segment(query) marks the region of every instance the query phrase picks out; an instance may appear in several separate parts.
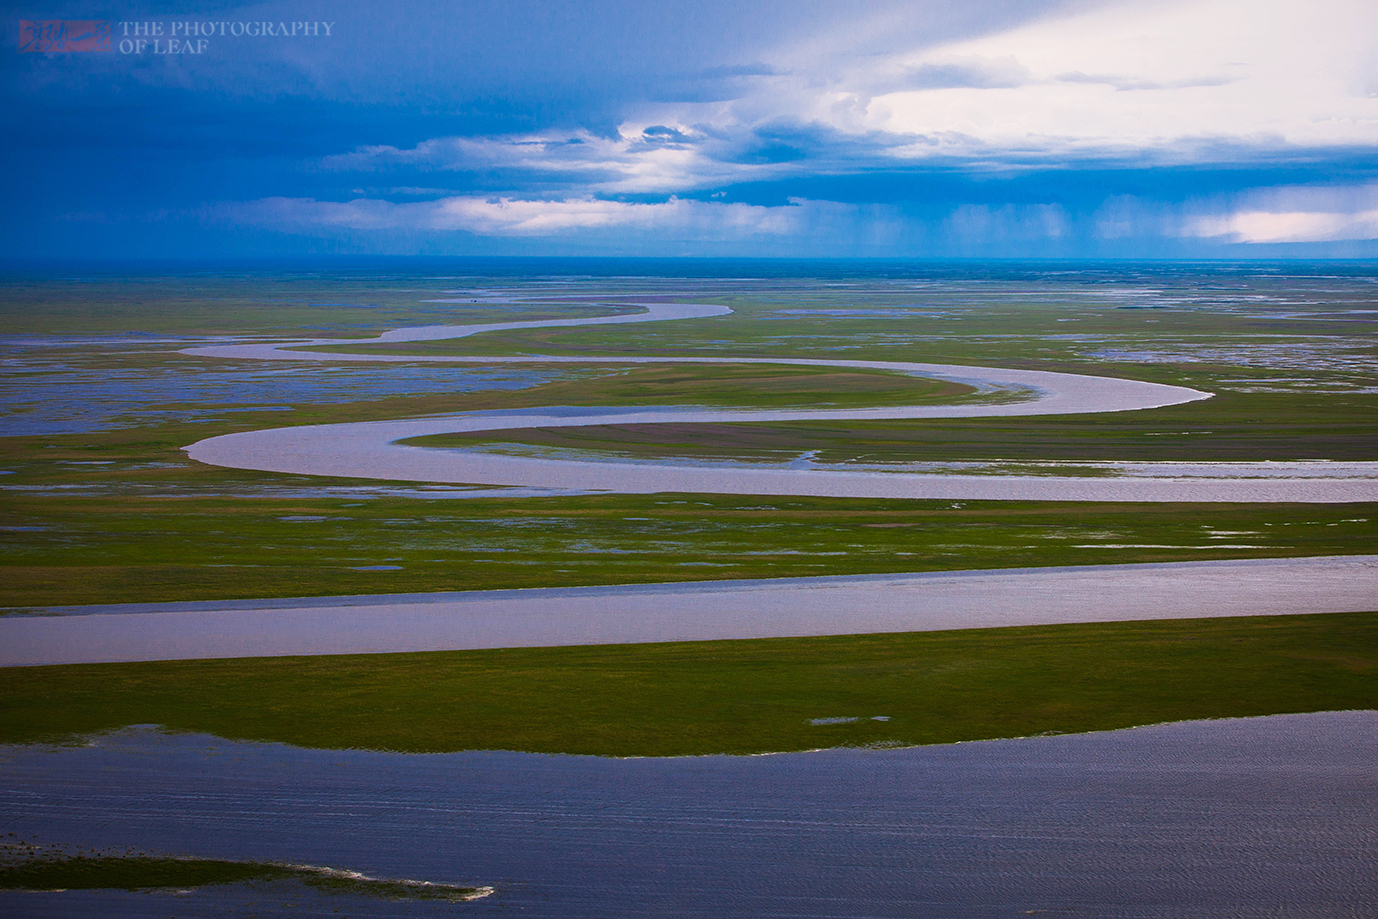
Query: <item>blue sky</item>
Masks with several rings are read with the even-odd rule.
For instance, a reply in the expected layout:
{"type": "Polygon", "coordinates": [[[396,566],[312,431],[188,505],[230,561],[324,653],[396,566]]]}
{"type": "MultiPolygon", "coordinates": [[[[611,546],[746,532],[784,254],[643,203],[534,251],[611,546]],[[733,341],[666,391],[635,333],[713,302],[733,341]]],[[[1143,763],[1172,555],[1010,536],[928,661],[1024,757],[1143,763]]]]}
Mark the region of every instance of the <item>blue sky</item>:
{"type": "Polygon", "coordinates": [[[5,142],[4,245],[9,256],[187,257],[321,254],[986,257],[1378,257],[1378,5],[1369,0],[1232,0],[816,2],[405,2],[236,3],[10,6],[13,35],[22,20],[111,19],[115,45],[109,53],[6,53],[0,87],[13,122],[5,142]],[[119,46],[141,30],[125,23],[161,23],[160,46],[119,46]],[[232,34],[237,24],[266,22],[289,35],[232,34]],[[187,54],[187,25],[206,44],[187,54]]]}

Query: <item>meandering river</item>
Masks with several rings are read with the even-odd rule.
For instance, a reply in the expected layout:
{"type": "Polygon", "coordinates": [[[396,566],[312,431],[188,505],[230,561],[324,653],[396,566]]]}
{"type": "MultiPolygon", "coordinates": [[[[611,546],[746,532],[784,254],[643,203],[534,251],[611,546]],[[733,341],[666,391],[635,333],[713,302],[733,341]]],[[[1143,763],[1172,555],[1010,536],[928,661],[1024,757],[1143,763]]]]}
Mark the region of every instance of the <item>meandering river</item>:
{"type": "MultiPolygon", "coordinates": [[[[862,409],[718,410],[688,407],[566,409],[479,412],[406,420],[288,427],[225,435],[200,441],[185,449],[192,458],[213,465],[274,472],[400,481],[479,484],[620,493],[657,492],[899,498],[1098,501],[1348,502],[1378,500],[1378,464],[1255,463],[1199,464],[1103,477],[1044,475],[979,475],[785,468],[746,464],[708,465],[686,462],[638,463],[513,456],[473,450],[421,448],[398,442],[435,434],[596,425],[819,422],[1077,414],[1151,409],[1209,398],[1211,394],[1183,387],[1098,376],[929,363],[733,357],[416,356],[304,351],[304,347],[343,344],[323,339],[287,344],[237,344],[187,349],[183,353],[212,358],[331,361],[416,361],[473,364],[756,364],[876,370],[930,377],[973,385],[980,393],[1005,395],[1005,400],[862,409]]],[[[395,343],[460,338],[489,331],[713,318],[731,312],[724,306],[686,304],[640,304],[644,313],[595,318],[413,328],[388,332],[371,343],[395,343]]]]}

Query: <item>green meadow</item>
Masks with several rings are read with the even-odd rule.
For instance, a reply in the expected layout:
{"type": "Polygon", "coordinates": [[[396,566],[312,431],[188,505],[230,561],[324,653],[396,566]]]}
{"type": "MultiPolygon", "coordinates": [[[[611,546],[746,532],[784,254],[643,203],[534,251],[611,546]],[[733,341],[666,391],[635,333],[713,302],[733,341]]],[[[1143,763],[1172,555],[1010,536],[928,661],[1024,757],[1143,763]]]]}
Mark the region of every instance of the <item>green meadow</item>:
{"type": "Polygon", "coordinates": [[[1120,728],[1165,721],[1378,707],[1378,613],[1118,623],[819,638],[14,668],[0,670],[0,742],[55,741],[135,724],[311,747],[433,752],[485,749],[620,756],[663,756],[791,751],[823,747],[914,745],[1120,728]]]}
{"type": "Polygon", "coordinates": [[[748,496],[580,496],[531,500],[303,497],[172,497],[135,495],[22,497],[8,503],[0,536],[7,563],[0,602],[11,609],[102,603],[568,586],[1012,567],[1346,554],[1370,550],[1378,538],[1378,506],[913,501],[821,498],[765,499],[748,496]]]}
{"type": "Polygon", "coordinates": [[[326,893],[396,901],[417,900],[461,902],[486,895],[489,891],[455,885],[367,877],[355,873],[272,862],[215,859],[110,851],[69,851],[20,847],[20,851],[0,852],[0,890],[50,891],[105,890],[184,892],[206,886],[249,884],[261,888],[273,884],[303,884],[326,893]]]}
{"type": "MultiPolygon", "coordinates": [[[[191,462],[179,448],[206,435],[282,423],[283,417],[320,422],[419,415],[463,400],[428,395],[333,406],[303,405],[294,413],[242,412],[208,421],[0,439],[0,495],[0,608],[52,607],[78,604],[588,585],[963,569],[1362,553],[1378,545],[1378,505],[1348,505],[971,502],[693,495],[580,495],[531,498],[444,498],[460,492],[399,483],[337,480],[223,469],[191,462]]],[[[830,436],[853,451],[939,458],[944,442],[951,458],[1020,459],[1021,431],[1044,430],[1042,458],[1172,458],[1168,437],[1151,437],[1149,412],[1101,418],[998,420],[988,429],[971,422],[829,430],[815,424],[805,437],[793,426],[730,425],[706,436],[707,449],[745,455],[744,436],[776,439],[752,444],[763,459],[789,459],[780,437],[818,444],[830,436]],[[984,444],[964,432],[983,431],[987,439],[984,444]]],[[[560,446],[606,445],[611,434],[652,434],[657,445],[689,453],[699,433],[668,427],[545,431],[560,446]]],[[[1268,436],[1293,445],[1322,443],[1285,429],[1241,422],[1229,430],[1218,417],[1221,449],[1238,455],[1268,436]]],[[[1337,431],[1332,441],[1358,452],[1364,417],[1299,413],[1295,424],[1337,431]]],[[[577,379],[507,394],[481,394],[483,401],[538,401],[546,388],[574,390],[577,379]]],[[[647,443],[616,440],[619,453],[647,443]]]]}
{"type": "Polygon", "coordinates": [[[703,459],[747,458],[784,463],[807,452],[814,464],[951,462],[1024,463],[1052,460],[1066,462],[1230,462],[1303,460],[1372,461],[1375,455],[1374,431],[1378,431],[1378,401],[1368,394],[1250,393],[1223,391],[1209,399],[1152,410],[1023,418],[927,419],[906,423],[865,421],[791,422],[771,425],[737,424],[606,425],[438,435],[411,439],[409,443],[438,447],[473,447],[493,443],[597,452],[641,459],[687,456],[703,459]]]}

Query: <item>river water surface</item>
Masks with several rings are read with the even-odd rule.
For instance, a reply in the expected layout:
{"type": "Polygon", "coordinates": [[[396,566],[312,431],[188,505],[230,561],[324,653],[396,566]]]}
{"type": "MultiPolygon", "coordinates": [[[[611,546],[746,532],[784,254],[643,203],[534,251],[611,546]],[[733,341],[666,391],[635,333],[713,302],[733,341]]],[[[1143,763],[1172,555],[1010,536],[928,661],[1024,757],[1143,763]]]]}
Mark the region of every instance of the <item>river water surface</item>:
{"type": "Polygon", "coordinates": [[[355,869],[372,874],[494,886],[494,896],[467,904],[383,902],[309,891],[219,887],[179,894],[99,892],[0,893],[0,912],[12,916],[426,915],[491,914],[561,917],[1010,917],[1044,914],[1105,917],[1359,917],[1378,913],[1378,712],[1347,712],[1163,725],[1116,732],[892,750],[841,750],[768,756],[620,760],[491,752],[430,755],[306,750],[136,729],[101,738],[86,746],[0,748],[0,830],[28,840],[229,858],[271,859],[355,869]]]}

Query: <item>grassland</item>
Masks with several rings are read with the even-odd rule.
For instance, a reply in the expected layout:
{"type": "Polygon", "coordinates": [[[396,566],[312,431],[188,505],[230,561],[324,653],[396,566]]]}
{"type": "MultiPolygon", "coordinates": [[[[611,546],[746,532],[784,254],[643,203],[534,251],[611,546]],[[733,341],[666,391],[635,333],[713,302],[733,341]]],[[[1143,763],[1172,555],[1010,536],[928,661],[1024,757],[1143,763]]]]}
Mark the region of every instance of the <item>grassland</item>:
{"type": "MultiPolygon", "coordinates": [[[[404,325],[493,322],[604,315],[627,311],[629,307],[565,301],[515,304],[486,302],[478,298],[458,303],[425,302],[432,299],[466,299],[451,290],[475,283],[469,279],[404,276],[369,271],[297,272],[263,269],[135,275],[90,270],[61,278],[30,276],[0,277],[0,325],[8,335],[82,335],[137,332],[185,336],[238,334],[295,338],[361,338],[404,325]]],[[[567,294],[570,285],[555,280],[525,284],[499,281],[526,296],[567,294]]]]}
{"type": "Polygon", "coordinates": [[[725,496],[586,496],[530,500],[303,497],[126,497],[22,497],[7,501],[0,538],[6,565],[0,603],[9,607],[40,607],[92,603],[564,586],[1054,565],[1179,561],[1195,559],[1351,554],[1378,546],[1378,505],[1156,505],[902,501],[805,498],[788,500],[725,496]]]}
{"type": "Polygon", "coordinates": [[[35,850],[0,854],[0,890],[45,891],[87,890],[163,891],[183,892],[200,887],[237,884],[263,885],[286,882],[300,883],[328,893],[392,900],[420,900],[462,902],[483,896],[490,891],[456,885],[367,877],[354,872],[272,862],[217,859],[118,852],[75,852],[35,850]]]}
{"type": "Polygon", "coordinates": [[[115,855],[93,856],[80,855],[71,857],[55,856],[26,859],[0,864],[0,890],[70,890],[115,889],[128,891],[158,889],[187,889],[204,886],[284,879],[292,875],[289,870],[275,865],[224,860],[115,855]]]}
{"type": "Polygon", "coordinates": [[[614,370],[590,369],[577,381],[553,383],[525,393],[525,401],[540,397],[542,405],[617,406],[699,405],[734,408],[857,407],[939,404],[967,401],[975,392],[974,388],[959,383],[887,373],[761,365],[695,364],[663,366],[630,366],[614,370]]]}
{"type": "Polygon", "coordinates": [[[308,747],[430,752],[482,749],[629,756],[753,753],[851,745],[909,745],[1120,728],[1163,721],[1378,707],[1378,613],[1101,624],[822,638],[354,656],[60,666],[0,669],[0,742],[34,742],[146,723],[245,740],[279,741],[308,747]]]}
{"type": "MultiPolygon", "coordinates": [[[[167,425],[70,435],[4,439],[4,500],[0,507],[0,607],[41,607],[89,603],[401,592],[1052,565],[1172,561],[1209,558],[1339,554],[1373,551],[1378,544],[1378,507],[1371,505],[1157,505],[909,501],[817,498],[765,499],[742,496],[580,496],[441,500],[414,489],[391,495],[382,483],[323,480],[221,469],[190,462],[178,447],[208,433],[269,423],[277,415],[245,413],[235,421],[167,425]]],[[[301,406],[301,414],[312,419],[389,416],[400,408],[454,404],[451,397],[436,396],[337,406],[301,406]]]]}
{"type": "Polygon", "coordinates": [[[470,447],[492,442],[602,452],[637,458],[745,458],[779,462],[807,452],[814,463],[896,463],[978,461],[1240,461],[1293,460],[1372,461],[1378,454],[1373,432],[1378,431],[1378,401],[1366,395],[1286,393],[1242,393],[1225,391],[1207,400],[1153,410],[1023,418],[932,419],[910,422],[799,422],[775,424],[613,425],[437,435],[407,442],[434,447],[470,447]]]}
{"type": "Polygon", "coordinates": [[[1034,296],[1024,286],[975,288],[960,286],[923,293],[931,306],[917,309],[914,295],[879,286],[847,292],[776,292],[768,296],[711,296],[709,291],[684,298],[730,306],[733,314],[700,320],[560,329],[513,329],[459,339],[380,344],[363,342],[321,348],[393,355],[492,355],[513,354],[780,357],[936,362],[1099,373],[1165,382],[1227,378],[1234,381],[1293,380],[1302,373],[1370,380],[1375,347],[1371,319],[1349,312],[1350,306],[1370,307],[1371,291],[1360,289],[1334,307],[1314,300],[1303,318],[1295,310],[1257,305],[1247,282],[1235,293],[1215,296],[1216,302],[1178,302],[1145,308],[1050,285],[1034,296]]]}
{"type": "MultiPolygon", "coordinates": [[[[289,385],[298,373],[251,362],[207,361],[179,355],[165,334],[366,335],[390,326],[624,309],[572,281],[544,281],[540,293],[589,292],[587,304],[423,304],[476,281],[243,277],[50,284],[9,289],[0,311],[30,332],[146,330],[155,340],[93,344],[73,340],[22,353],[18,366],[41,382],[50,366],[81,381],[158,382],[111,419],[82,432],[0,437],[0,607],[47,607],[81,603],[367,593],[1292,555],[1378,551],[1374,506],[1115,505],[776,500],[706,496],[582,496],[435,500],[450,489],[221,470],[190,462],[179,448],[214,434],[281,425],[383,419],[457,411],[563,405],[855,406],[970,399],[961,387],[891,374],[774,366],[529,366],[535,377],[515,388],[407,394],[409,367],[370,365],[302,370],[323,388],[307,401],[289,385]],[[210,375],[220,381],[208,397],[193,387],[210,375]],[[373,390],[352,383],[375,373],[373,390]]],[[[446,436],[428,443],[610,451],[621,456],[690,456],[847,463],[1149,460],[1378,459],[1378,398],[1372,390],[1373,340],[1339,301],[1300,321],[1188,277],[1190,302],[1146,310],[1054,285],[994,286],[961,281],[915,294],[878,281],[840,292],[793,281],[744,295],[717,282],[661,286],[737,310],[724,319],[585,329],[509,332],[415,346],[433,352],[774,355],[985,363],[1127,376],[1207,388],[1216,398],[1161,410],[1068,417],[822,424],[605,427],[500,433],[497,446],[481,437],[446,436]]],[[[1251,296],[1284,282],[1252,277],[1244,292],[1251,296]]],[[[626,293],[630,282],[609,283],[607,291],[626,293]]]]}
{"type": "MultiPolygon", "coordinates": [[[[215,469],[190,462],[179,448],[211,435],[265,427],[549,405],[861,406],[973,398],[953,386],[888,374],[765,366],[521,366],[528,376],[501,390],[425,377],[417,364],[354,365],[336,370],[195,359],[176,354],[180,337],[355,338],[397,326],[605,314],[650,296],[729,304],[733,315],[704,321],[493,333],[462,340],[368,347],[395,353],[795,357],[964,363],[1128,377],[1210,390],[1216,398],[1163,410],[1069,417],[878,423],[619,427],[501,433],[498,444],[620,453],[848,463],[1322,459],[1378,461],[1378,361],[1365,279],[1189,269],[1088,271],[1082,280],[970,275],[814,280],[501,279],[299,274],[5,282],[0,317],[10,334],[48,337],[7,365],[6,401],[54,431],[0,439],[0,608],[86,603],[342,594],[1378,552],[1378,507],[925,502],[656,495],[438,499],[457,490],[215,469]],[[70,378],[65,414],[25,387],[70,378]],[[485,285],[499,296],[458,304],[423,303],[485,285]],[[84,422],[82,400],[112,400],[120,407],[84,422]]],[[[910,744],[1111,728],[1165,720],[1375,707],[1375,616],[1340,615],[744,642],[0,670],[0,741],[25,742],[139,724],[312,746],[413,750],[503,749],[631,755],[792,750],[848,744],[910,744]]],[[[479,438],[450,437],[439,443],[495,446],[479,438]]]]}

